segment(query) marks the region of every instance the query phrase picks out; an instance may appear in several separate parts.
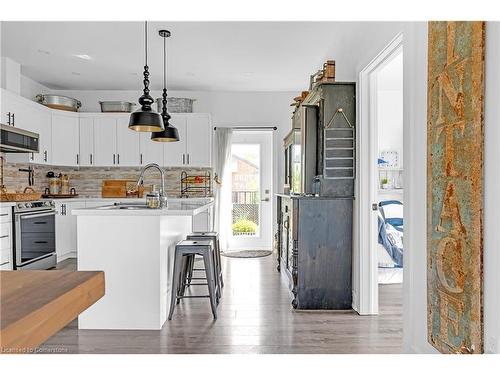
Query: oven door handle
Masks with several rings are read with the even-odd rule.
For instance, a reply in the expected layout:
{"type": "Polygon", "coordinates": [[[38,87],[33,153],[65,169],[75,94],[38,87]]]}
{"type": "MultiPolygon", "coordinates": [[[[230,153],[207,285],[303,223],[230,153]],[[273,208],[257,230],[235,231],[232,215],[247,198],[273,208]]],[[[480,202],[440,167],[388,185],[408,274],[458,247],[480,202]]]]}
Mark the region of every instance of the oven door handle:
{"type": "Polygon", "coordinates": [[[48,216],[55,215],[55,211],[51,211],[49,212],[40,213],[34,214],[24,214],[20,215],[20,218],[23,219],[29,219],[48,216]]]}

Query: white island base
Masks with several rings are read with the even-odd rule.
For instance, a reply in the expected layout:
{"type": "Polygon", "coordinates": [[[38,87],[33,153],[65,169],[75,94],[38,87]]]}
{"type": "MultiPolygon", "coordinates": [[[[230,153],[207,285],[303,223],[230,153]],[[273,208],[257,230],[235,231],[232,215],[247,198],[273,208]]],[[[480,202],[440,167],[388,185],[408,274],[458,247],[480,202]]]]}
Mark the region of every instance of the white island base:
{"type": "Polygon", "coordinates": [[[78,317],[79,329],[115,329],[160,330],[166,321],[170,294],[171,277],[175,244],[192,231],[192,217],[203,209],[210,208],[211,204],[200,205],[196,210],[177,211],[168,209],[158,210],[133,210],[126,212],[119,210],[82,209],[72,211],[77,217],[78,252],[78,270],[102,270],[105,274],[105,296],[78,317]]]}

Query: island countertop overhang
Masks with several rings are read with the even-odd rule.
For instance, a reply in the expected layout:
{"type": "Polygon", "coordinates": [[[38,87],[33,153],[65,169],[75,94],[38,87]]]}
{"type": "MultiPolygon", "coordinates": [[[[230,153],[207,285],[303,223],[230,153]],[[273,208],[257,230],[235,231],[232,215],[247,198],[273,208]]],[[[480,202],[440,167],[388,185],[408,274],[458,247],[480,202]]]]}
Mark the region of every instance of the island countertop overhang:
{"type": "Polygon", "coordinates": [[[175,201],[173,202],[169,202],[167,208],[155,209],[119,209],[109,205],[104,205],[99,207],[91,208],[73,209],[71,214],[78,216],[195,216],[204,211],[207,210],[214,205],[214,201],[204,202],[183,202],[175,201]]]}

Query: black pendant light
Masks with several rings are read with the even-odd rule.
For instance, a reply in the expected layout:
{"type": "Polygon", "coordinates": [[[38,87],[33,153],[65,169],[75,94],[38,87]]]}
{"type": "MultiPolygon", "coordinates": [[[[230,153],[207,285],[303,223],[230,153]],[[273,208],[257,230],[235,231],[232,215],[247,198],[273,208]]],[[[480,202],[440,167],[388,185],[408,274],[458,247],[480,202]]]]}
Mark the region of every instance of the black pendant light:
{"type": "Polygon", "coordinates": [[[171,33],[167,30],[159,30],[159,35],[163,37],[164,47],[164,59],[163,63],[164,67],[163,78],[164,82],[164,86],[162,94],[162,111],[161,116],[163,120],[164,130],[157,132],[153,132],[151,136],[151,140],[158,142],[172,142],[179,141],[179,137],[177,128],[176,128],[169,123],[171,117],[167,111],[167,100],[166,77],[166,38],[170,37],[171,33]]]}
{"type": "Polygon", "coordinates": [[[148,49],[147,45],[148,39],[148,35],[147,20],[145,23],[145,52],[144,81],[143,79],[144,86],[143,95],[138,99],[141,106],[141,109],[131,114],[129,124],[129,129],[142,132],[151,132],[164,130],[161,115],[152,109],[153,99],[150,95],[149,84],[150,84],[149,77],[149,69],[147,59],[147,55],[148,49]]]}

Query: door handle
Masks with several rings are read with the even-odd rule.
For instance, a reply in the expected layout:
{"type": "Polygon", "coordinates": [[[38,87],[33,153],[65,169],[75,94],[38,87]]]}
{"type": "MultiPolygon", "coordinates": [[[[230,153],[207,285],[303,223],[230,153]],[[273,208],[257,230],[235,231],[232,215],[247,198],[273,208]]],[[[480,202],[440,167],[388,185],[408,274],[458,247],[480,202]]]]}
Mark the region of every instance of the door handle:
{"type": "Polygon", "coordinates": [[[264,202],[268,202],[271,200],[269,199],[271,198],[267,197],[263,199],[260,200],[264,202]]]}
{"type": "Polygon", "coordinates": [[[372,203],[372,210],[374,211],[378,211],[378,204],[376,203],[372,203]]]}

